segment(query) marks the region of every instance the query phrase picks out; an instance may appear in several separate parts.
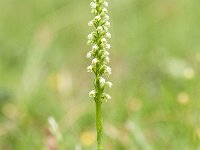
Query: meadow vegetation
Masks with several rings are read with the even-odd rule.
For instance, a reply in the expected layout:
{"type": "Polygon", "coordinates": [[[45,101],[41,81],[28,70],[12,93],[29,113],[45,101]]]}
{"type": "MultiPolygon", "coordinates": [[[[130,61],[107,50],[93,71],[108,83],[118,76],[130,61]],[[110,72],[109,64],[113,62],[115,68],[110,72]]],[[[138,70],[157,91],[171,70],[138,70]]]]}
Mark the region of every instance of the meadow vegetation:
{"type": "MultiPolygon", "coordinates": [[[[196,0],[109,0],[110,5],[109,14],[111,19],[112,49],[110,56],[112,72],[110,79],[113,84],[112,89],[107,91],[112,96],[112,100],[103,105],[104,127],[104,146],[106,150],[200,150],[200,104],[199,100],[200,94],[200,29],[200,16],[199,11],[200,1],[196,0]]],[[[85,39],[90,31],[87,25],[91,18],[89,5],[90,0],[71,1],[67,0],[19,0],[0,1],[0,150],[41,150],[59,147],[59,150],[88,150],[95,149],[96,145],[95,120],[95,102],[88,98],[88,93],[93,86],[91,82],[92,74],[88,75],[85,68],[91,63],[84,58],[88,50],[85,39]]]]}

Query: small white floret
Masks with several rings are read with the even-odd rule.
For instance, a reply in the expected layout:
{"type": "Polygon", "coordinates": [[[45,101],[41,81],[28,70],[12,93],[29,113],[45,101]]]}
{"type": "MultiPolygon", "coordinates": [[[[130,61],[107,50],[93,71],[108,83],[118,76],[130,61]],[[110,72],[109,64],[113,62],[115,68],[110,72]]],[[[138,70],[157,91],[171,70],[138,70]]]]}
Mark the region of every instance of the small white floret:
{"type": "Polygon", "coordinates": [[[103,8],[102,11],[103,13],[107,13],[108,12],[107,8],[103,8]]]}
{"type": "Polygon", "coordinates": [[[87,53],[86,58],[89,58],[87,59],[91,58],[92,54],[92,52],[91,51],[87,53]]]}
{"type": "Polygon", "coordinates": [[[105,25],[108,27],[110,27],[110,22],[108,21],[106,21],[105,25]]]}
{"type": "Polygon", "coordinates": [[[93,26],[94,22],[93,24],[93,21],[90,21],[88,24],[88,26],[93,26]]]}
{"type": "Polygon", "coordinates": [[[105,15],[105,20],[109,20],[111,18],[107,15],[105,15]]]}
{"type": "Polygon", "coordinates": [[[95,44],[96,45],[93,45],[92,49],[95,50],[99,49],[97,48],[99,47],[95,44]]]}
{"type": "Polygon", "coordinates": [[[90,34],[86,37],[90,40],[94,39],[93,38],[93,34],[90,34]]]}
{"type": "Polygon", "coordinates": [[[104,26],[104,30],[107,31],[108,31],[108,27],[104,26]]]}
{"type": "Polygon", "coordinates": [[[93,68],[91,65],[87,67],[87,72],[92,72],[93,68]]]}
{"type": "Polygon", "coordinates": [[[106,102],[111,99],[111,96],[105,93],[103,93],[103,97],[106,101],[106,102]]]}
{"type": "Polygon", "coordinates": [[[104,6],[108,7],[109,3],[108,5],[108,2],[105,1],[104,4],[104,6]]]}
{"type": "Polygon", "coordinates": [[[103,43],[107,43],[107,40],[104,38],[102,38],[101,41],[103,43]]]}
{"type": "Polygon", "coordinates": [[[111,96],[107,94],[105,94],[106,99],[109,99],[107,100],[111,99],[111,96]]]}
{"type": "Polygon", "coordinates": [[[113,84],[110,82],[106,82],[106,85],[111,88],[113,84]]]}
{"type": "Polygon", "coordinates": [[[92,41],[90,40],[88,40],[87,45],[92,45],[92,41]]]}
{"type": "Polygon", "coordinates": [[[96,16],[94,19],[98,21],[102,18],[100,16],[96,16]]]}
{"type": "Polygon", "coordinates": [[[110,44],[106,44],[106,48],[109,49],[111,48],[110,44]]]}
{"type": "Polygon", "coordinates": [[[106,32],[106,37],[109,38],[111,38],[111,34],[108,32],[107,34],[106,32]]]}
{"type": "Polygon", "coordinates": [[[105,72],[108,76],[111,75],[111,71],[112,71],[110,67],[108,65],[105,69],[105,72]]]}
{"type": "Polygon", "coordinates": [[[105,60],[106,63],[109,63],[110,61],[109,57],[106,57],[105,60]]]}
{"type": "Polygon", "coordinates": [[[105,82],[105,79],[101,77],[100,77],[99,81],[101,86],[104,86],[105,82]]]}
{"type": "Polygon", "coordinates": [[[95,9],[97,6],[96,2],[91,2],[90,5],[92,9],[95,9]]]}
{"type": "Polygon", "coordinates": [[[109,56],[109,52],[107,51],[105,51],[104,54],[105,56],[109,56]]]}
{"type": "Polygon", "coordinates": [[[91,12],[93,14],[97,14],[97,10],[96,9],[92,9],[91,12]]]}
{"type": "Polygon", "coordinates": [[[101,32],[103,30],[102,26],[99,26],[97,29],[97,31],[101,32]]]}
{"type": "Polygon", "coordinates": [[[89,97],[93,98],[93,96],[94,98],[96,94],[95,90],[93,90],[89,92],[89,97]]]}
{"type": "Polygon", "coordinates": [[[94,65],[98,62],[97,58],[94,58],[92,61],[93,66],[94,65]]]}

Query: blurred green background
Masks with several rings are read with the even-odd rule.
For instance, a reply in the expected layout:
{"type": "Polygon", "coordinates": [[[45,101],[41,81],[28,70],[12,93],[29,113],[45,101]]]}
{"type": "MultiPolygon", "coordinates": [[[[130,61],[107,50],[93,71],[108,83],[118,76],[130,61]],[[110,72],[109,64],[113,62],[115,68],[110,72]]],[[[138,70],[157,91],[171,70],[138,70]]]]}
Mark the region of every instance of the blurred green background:
{"type": "MultiPolygon", "coordinates": [[[[109,0],[110,5],[111,29],[112,37],[111,66],[114,72],[110,78],[114,85],[112,89],[107,91],[112,97],[111,101],[103,105],[105,135],[104,140],[105,150],[200,150],[200,104],[199,100],[200,94],[200,25],[199,0],[109,0]]],[[[86,25],[92,18],[89,5],[90,0],[73,1],[69,0],[0,0],[0,150],[51,150],[58,145],[60,150],[88,150],[95,149],[95,111],[94,102],[88,98],[88,93],[92,88],[92,81],[93,75],[86,72],[86,67],[91,63],[84,56],[90,48],[86,45],[87,35],[93,30],[86,25]],[[47,121],[50,116],[54,117],[59,127],[58,136],[50,133],[52,128],[47,121]]]]}

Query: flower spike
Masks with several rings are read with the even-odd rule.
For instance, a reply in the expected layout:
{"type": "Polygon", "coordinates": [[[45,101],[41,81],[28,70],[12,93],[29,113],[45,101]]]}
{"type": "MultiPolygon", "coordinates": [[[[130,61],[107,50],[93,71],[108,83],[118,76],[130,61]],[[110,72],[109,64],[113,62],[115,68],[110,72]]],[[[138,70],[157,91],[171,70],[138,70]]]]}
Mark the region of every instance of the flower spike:
{"type": "Polygon", "coordinates": [[[87,40],[87,45],[91,46],[91,50],[86,54],[86,57],[91,60],[91,64],[87,68],[87,72],[93,72],[95,76],[94,85],[94,86],[93,90],[89,92],[89,97],[93,98],[96,104],[96,119],[97,141],[97,150],[103,150],[102,141],[103,132],[102,113],[102,102],[106,102],[110,100],[111,96],[104,92],[104,91],[106,87],[110,87],[111,88],[113,84],[105,79],[104,75],[110,76],[111,74],[111,69],[108,65],[109,61],[110,63],[110,58],[109,58],[111,46],[108,41],[108,39],[111,39],[111,35],[108,31],[111,25],[110,21],[110,18],[108,14],[108,9],[109,3],[105,0],[93,0],[90,4],[91,9],[91,13],[95,16],[94,17],[90,22],[89,20],[88,26],[94,28],[94,31],[87,36],[88,42],[87,40]]]}

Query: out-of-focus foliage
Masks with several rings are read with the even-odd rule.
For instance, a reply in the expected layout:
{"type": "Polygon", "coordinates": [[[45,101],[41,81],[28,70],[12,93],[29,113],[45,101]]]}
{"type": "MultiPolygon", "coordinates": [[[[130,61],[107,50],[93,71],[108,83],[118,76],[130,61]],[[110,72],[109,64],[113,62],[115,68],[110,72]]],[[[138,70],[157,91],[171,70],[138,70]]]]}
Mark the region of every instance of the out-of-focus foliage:
{"type": "MultiPolygon", "coordinates": [[[[200,29],[199,0],[110,0],[110,12],[112,27],[111,32],[113,36],[111,43],[112,47],[111,56],[111,64],[113,71],[111,78],[114,85],[111,91],[112,100],[104,105],[104,129],[105,133],[104,144],[106,150],[200,150],[200,104],[199,100],[200,94],[200,29]]],[[[89,63],[84,56],[87,52],[86,37],[90,30],[86,24],[92,17],[90,13],[89,0],[70,1],[66,0],[1,0],[0,5],[0,150],[41,150],[59,147],[59,150],[88,150],[95,149],[95,111],[94,102],[88,98],[88,93],[92,86],[91,81],[92,75],[86,74],[86,68],[89,63]],[[56,124],[49,126],[48,120],[50,116],[54,117],[59,127],[59,138],[50,131],[56,128],[56,124]]]]}

